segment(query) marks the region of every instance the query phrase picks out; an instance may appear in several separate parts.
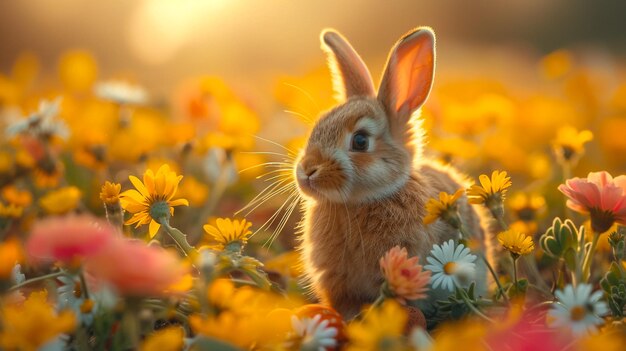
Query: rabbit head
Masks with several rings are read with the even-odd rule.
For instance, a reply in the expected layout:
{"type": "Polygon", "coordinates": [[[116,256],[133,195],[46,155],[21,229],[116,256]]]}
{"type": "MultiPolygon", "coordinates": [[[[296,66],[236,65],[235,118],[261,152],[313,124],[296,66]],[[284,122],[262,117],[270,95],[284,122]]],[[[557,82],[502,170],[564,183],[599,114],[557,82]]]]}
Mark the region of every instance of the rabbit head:
{"type": "Polygon", "coordinates": [[[334,90],[342,103],[322,115],[313,129],[306,144],[297,161],[294,171],[299,189],[304,195],[317,201],[360,203],[376,200],[390,196],[399,190],[408,181],[415,160],[421,156],[422,131],[418,111],[428,97],[434,76],[435,54],[435,37],[430,28],[418,28],[404,35],[391,50],[377,94],[366,65],[344,37],[332,30],[324,30],[321,35],[322,47],[328,55],[328,61],[333,77],[334,90]]]}

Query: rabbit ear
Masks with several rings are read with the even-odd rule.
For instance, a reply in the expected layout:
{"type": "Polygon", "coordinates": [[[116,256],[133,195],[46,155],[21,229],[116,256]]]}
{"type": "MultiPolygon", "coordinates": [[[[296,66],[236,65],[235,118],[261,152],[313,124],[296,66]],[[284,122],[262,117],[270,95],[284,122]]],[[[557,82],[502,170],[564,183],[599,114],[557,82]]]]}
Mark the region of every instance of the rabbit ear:
{"type": "Polygon", "coordinates": [[[333,83],[333,88],[338,101],[342,101],[352,96],[375,96],[375,92],[373,82],[368,69],[358,54],[351,46],[346,39],[337,32],[331,29],[325,29],[321,34],[322,49],[327,53],[329,67],[331,71],[333,83]]]}
{"type": "Polygon", "coordinates": [[[434,76],[435,56],[435,40],[434,33],[430,28],[422,27],[411,31],[401,38],[391,51],[386,66],[379,90],[378,97],[385,107],[392,118],[403,124],[408,121],[412,113],[420,107],[426,100],[430,92],[434,76]]]}

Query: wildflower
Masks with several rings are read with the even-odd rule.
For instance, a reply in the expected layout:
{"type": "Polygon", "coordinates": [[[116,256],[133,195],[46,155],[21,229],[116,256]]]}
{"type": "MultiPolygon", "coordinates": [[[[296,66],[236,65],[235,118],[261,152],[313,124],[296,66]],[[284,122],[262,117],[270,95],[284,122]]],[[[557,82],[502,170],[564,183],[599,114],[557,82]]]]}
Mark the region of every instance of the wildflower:
{"type": "Polygon", "coordinates": [[[137,190],[134,189],[128,190],[120,194],[120,200],[122,207],[133,215],[126,223],[127,225],[134,224],[138,227],[141,225],[149,224],[149,234],[151,238],[155,236],[160,227],[162,220],[169,220],[169,218],[174,212],[174,206],[189,205],[187,199],[179,199],[173,200],[182,177],[171,171],[168,165],[166,164],[160,167],[155,174],[152,170],[148,169],[144,174],[143,183],[136,177],[132,176],[128,177],[137,190]]]}
{"type": "Polygon", "coordinates": [[[322,320],[322,316],[318,314],[312,318],[306,318],[300,319],[296,316],[292,316],[292,325],[299,343],[301,350],[311,350],[324,351],[328,348],[333,348],[337,346],[337,342],[336,337],[338,332],[337,328],[329,326],[330,320],[322,320]]]}
{"type": "Polygon", "coordinates": [[[517,257],[531,253],[534,249],[534,243],[531,237],[519,232],[512,230],[508,230],[498,234],[497,238],[500,243],[506,250],[510,252],[513,257],[517,257]]]}
{"type": "Polygon", "coordinates": [[[382,271],[389,288],[398,301],[404,304],[408,300],[415,300],[424,298],[426,296],[427,286],[431,277],[431,271],[422,271],[422,266],[418,263],[419,257],[408,258],[407,250],[396,245],[383,256],[379,262],[382,271]]]}
{"type": "Polygon", "coordinates": [[[463,189],[459,189],[452,195],[444,192],[440,192],[438,200],[431,198],[426,205],[427,215],[423,218],[423,223],[427,225],[432,223],[440,218],[453,227],[458,229],[460,225],[460,220],[458,216],[458,208],[456,201],[463,195],[464,191],[463,189]]]}
{"type": "Polygon", "coordinates": [[[34,351],[50,341],[56,336],[62,333],[67,333],[73,331],[76,325],[73,313],[69,311],[64,311],[57,313],[53,307],[47,303],[47,291],[45,291],[31,293],[27,300],[21,306],[4,306],[2,313],[2,322],[3,328],[0,334],[0,345],[4,349],[34,351]]]}
{"type": "Polygon", "coordinates": [[[213,249],[221,251],[226,250],[239,252],[247,242],[249,237],[252,233],[249,229],[252,224],[244,219],[240,221],[226,218],[218,218],[216,221],[216,226],[208,224],[203,226],[204,231],[208,234],[209,238],[216,242],[213,246],[209,246],[213,249]]]}
{"type": "Polygon", "coordinates": [[[621,333],[615,332],[615,330],[607,329],[598,334],[594,334],[588,335],[578,341],[575,351],[601,350],[604,351],[622,351],[626,342],[626,337],[621,333]]]}
{"type": "Polygon", "coordinates": [[[539,215],[545,211],[546,204],[543,196],[536,194],[529,194],[522,192],[517,192],[507,200],[508,206],[519,220],[526,222],[530,222],[536,220],[539,215]]]}
{"type": "Polygon", "coordinates": [[[50,192],[42,197],[39,201],[40,206],[42,207],[47,214],[58,215],[67,213],[75,209],[78,205],[81,198],[81,192],[77,187],[69,186],[50,192]]]}
{"type": "Polygon", "coordinates": [[[51,217],[36,222],[26,244],[27,254],[37,262],[58,261],[73,265],[78,260],[98,253],[111,243],[115,232],[113,228],[107,223],[89,215],[71,215],[63,217],[51,217]]]}
{"type": "Polygon", "coordinates": [[[606,231],[616,222],[622,225],[626,225],[626,176],[619,176],[614,178],[606,171],[592,172],[588,174],[587,179],[576,178],[568,179],[565,184],[562,184],[557,188],[568,197],[567,206],[571,209],[581,213],[590,214],[591,220],[591,227],[597,233],[602,233],[606,231]]]}
{"type": "Polygon", "coordinates": [[[0,218],[11,218],[16,219],[22,216],[23,211],[23,207],[19,206],[16,205],[11,203],[6,205],[1,202],[0,203],[0,218]]]}
{"type": "Polygon", "coordinates": [[[25,207],[29,206],[32,202],[32,196],[30,192],[26,190],[21,190],[14,186],[7,186],[2,189],[2,196],[8,203],[16,205],[16,206],[25,207]]]}
{"type": "Polygon", "coordinates": [[[121,184],[117,183],[112,183],[106,180],[105,183],[102,187],[99,196],[101,200],[104,203],[108,205],[114,205],[120,202],[120,198],[121,184]]]}
{"type": "Polygon", "coordinates": [[[139,296],[166,295],[169,288],[185,277],[186,267],[180,263],[175,255],[159,247],[147,246],[142,242],[118,238],[96,255],[89,257],[86,261],[86,271],[95,277],[111,284],[121,294],[133,296],[139,296]]]}
{"type": "Polygon", "coordinates": [[[423,267],[432,272],[431,285],[434,290],[440,286],[449,291],[454,291],[456,285],[464,286],[468,284],[475,272],[475,261],[477,257],[471,254],[469,249],[462,244],[455,245],[454,241],[451,239],[441,245],[435,244],[430,252],[430,256],[426,258],[429,264],[423,267]]]}
{"type": "Polygon", "coordinates": [[[19,240],[15,238],[11,238],[0,243],[0,279],[6,279],[10,277],[16,264],[22,260],[23,254],[22,246],[19,240]]]}
{"type": "Polygon", "coordinates": [[[21,119],[14,122],[7,127],[5,133],[8,138],[21,134],[28,134],[42,138],[48,138],[54,136],[58,136],[64,139],[69,138],[69,131],[65,123],[61,120],[55,119],[59,111],[61,102],[61,98],[59,97],[53,101],[41,100],[38,111],[32,114],[25,119],[21,119]]]}
{"type": "Polygon", "coordinates": [[[504,214],[503,201],[506,193],[511,184],[510,177],[507,176],[507,171],[498,172],[497,170],[492,173],[491,179],[486,175],[482,174],[479,178],[481,185],[473,185],[467,190],[468,200],[470,204],[484,204],[490,211],[493,217],[500,221],[501,221],[504,214]]]}
{"type": "Polygon", "coordinates": [[[184,344],[184,332],[183,328],[176,326],[172,326],[160,330],[148,336],[143,342],[140,348],[140,351],[179,351],[183,350],[184,344]]]}
{"type": "Polygon", "coordinates": [[[552,308],[548,313],[548,323],[554,327],[567,327],[577,336],[581,336],[597,330],[596,326],[605,323],[601,317],[609,312],[607,305],[604,301],[599,301],[602,297],[602,291],[597,291],[592,294],[592,286],[588,284],[579,284],[575,289],[572,285],[568,285],[562,290],[558,290],[554,293],[558,301],[554,303],[552,308]]]}
{"type": "Polygon", "coordinates": [[[102,99],[111,101],[119,104],[140,105],[147,103],[148,99],[148,94],[142,87],[122,81],[109,81],[99,83],[94,87],[94,91],[97,96],[102,99]]]}
{"type": "Polygon", "coordinates": [[[511,184],[510,177],[508,177],[506,170],[501,172],[496,170],[492,174],[491,179],[486,175],[482,174],[479,178],[481,185],[472,185],[467,191],[469,202],[473,204],[485,204],[489,206],[491,202],[503,200],[506,193],[511,184]]]}
{"type": "Polygon", "coordinates": [[[72,310],[83,325],[90,326],[93,322],[97,309],[94,300],[86,297],[83,287],[78,277],[64,275],[57,278],[57,280],[61,282],[57,289],[58,299],[58,307],[61,309],[65,309],[72,310]]]}
{"type": "Polygon", "coordinates": [[[64,53],[60,59],[58,69],[59,75],[64,87],[72,91],[81,92],[87,91],[92,85],[97,78],[98,70],[97,63],[94,57],[89,52],[80,50],[75,50],[64,53]]]}
{"type": "Polygon", "coordinates": [[[366,314],[364,319],[359,321],[354,321],[347,326],[347,333],[350,343],[346,349],[350,351],[383,350],[405,350],[402,338],[407,319],[406,311],[395,300],[386,300],[381,307],[372,310],[366,314]]]}
{"type": "Polygon", "coordinates": [[[584,144],[592,140],[593,136],[592,132],[588,130],[579,131],[575,128],[571,126],[562,126],[557,132],[556,139],[552,142],[554,151],[559,162],[571,162],[578,159],[584,152],[584,144]]]}

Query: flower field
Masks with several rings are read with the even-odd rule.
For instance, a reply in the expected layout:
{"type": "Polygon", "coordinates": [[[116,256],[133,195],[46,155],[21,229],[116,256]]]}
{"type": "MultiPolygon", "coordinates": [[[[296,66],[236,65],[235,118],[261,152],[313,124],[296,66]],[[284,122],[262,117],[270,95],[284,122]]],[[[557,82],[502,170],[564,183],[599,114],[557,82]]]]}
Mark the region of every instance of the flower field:
{"type": "MultiPolygon", "coordinates": [[[[588,49],[563,49],[541,54],[534,52],[515,62],[515,72],[503,72],[504,60],[492,72],[479,62],[438,64],[433,87],[415,125],[425,137],[418,156],[443,168],[454,167],[467,177],[467,185],[432,193],[415,206],[414,223],[424,230],[415,234],[418,242],[439,230],[454,233],[453,238],[436,239],[421,256],[401,241],[371,239],[397,236],[393,229],[364,234],[352,219],[366,201],[343,199],[335,214],[350,224],[335,234],[345,246],[334,262],[345,266],[372,246],[383,245],[381,257],[368,257],[381,277],[354,314],[316,285],[328,278],[314,268],[316,256],[303,237],[308,228],[333,224],[310,223],[315,201],[306,189],[316,171],[305,169],[307,184],[299,179],[308,139],[325,112],[345,101],[333,94],[333,83],[321,51],[314,67],[295,74],[274,72],[273,91],[262,97],[218,75],[197,75],[173,85],[165,94],[128,76],[108,75],[94,52],[72,48],[56,57],[54,67],[29,51],[16,55],[9,69],[0,73],[0,349],[5,350],[521,350],[624,350],[626,341],[626,61],[617,54],[603,53],[602,60],[593,60],[588,49]],[[468,212],[480,214],[480,223],[470,223],[468,212]],[[359,235],[356,248],[346,244],[359,235]],[[471,75],[474,63],[483,74],[471,75]]],[[[356,264],[345,267],[339,280],[358,286],[365,268],[356,264]]],[[[358,133],[348,140],[352,151],[365,152],[379,145],[358,133]]],[[[361,298],[359,290],[344,294],[361,298]]]]}

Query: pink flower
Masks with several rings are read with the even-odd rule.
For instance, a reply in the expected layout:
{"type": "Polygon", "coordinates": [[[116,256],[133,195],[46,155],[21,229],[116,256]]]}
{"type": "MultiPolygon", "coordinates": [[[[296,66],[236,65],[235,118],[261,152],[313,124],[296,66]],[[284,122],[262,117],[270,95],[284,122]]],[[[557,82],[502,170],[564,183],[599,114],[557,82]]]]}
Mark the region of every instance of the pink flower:
{"type": "Polygon", "coordinates": [[[59,261],[69,264],[74,264],[79,260],[94,255],[108,246],[115,236],[115,229],[106,222],[89,215],[70,215],[63,217],[53,217],[41,220],[35,223],[26,245],[26,250],[31,259],[37,262],[46,262],[59,261]]]}
{"type": "Polygon", "coordinates": [[[616,222],[622,225],[626,225],[626,176],[623,175],[613,178],[607,171],[589,173],[587,179],[575,178],[567,180],[566,184],[562,184],[557,188],[568,197],[567,206],[573,210],[582,213],[589,213],[591,218],[591,223],[592,229],[598,233],[602,233],[606,231],[616,222]]]}
{"type": "Polygon", "coordinates": [[[173,289],[173,285],[185,277],[187,270],[175,255],[159,247],[149,246],[140,241],[123,239],[116,240],[104,250],[97,255],[90,257],[86,262],[86,270],[97,279],[106,281],[116,288],[119,293],[132,296],[161,296],[167,294],[167,289],[173,289]]]}
{"type": "Polygon", "coordinates": [[[424,270],[422,266],[418,263],[419,257],[408,258],[407,249],[396,246],[385,254],[380,260],[380,266],[389,288],[399,302],[404,303],[408,300],[414,300],[426,297],[427,286],[430,282],[431,272],[424,270]]]}

